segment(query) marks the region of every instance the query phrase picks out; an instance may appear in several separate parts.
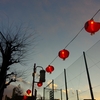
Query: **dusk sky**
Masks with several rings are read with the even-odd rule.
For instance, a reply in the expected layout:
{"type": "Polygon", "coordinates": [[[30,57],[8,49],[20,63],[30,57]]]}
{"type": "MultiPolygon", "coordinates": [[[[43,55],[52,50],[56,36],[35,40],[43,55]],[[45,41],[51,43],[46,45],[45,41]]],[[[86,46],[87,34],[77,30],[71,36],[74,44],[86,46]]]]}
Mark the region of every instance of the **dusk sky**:
{"type": "MultiPolygon", "coordinates": [[[[30,55],[31,59],[30,63],[25,66],[25,68],[30,67],[28,73],[30,73],[30,74],[26,80],[27,81],[31,83],[32,83],[32,69],[35,62],[37,66],[41,66],[45,69],[54,59],[58,54],[60,50],[65,48],[68,43],[73,39],[84,26],[85,22],[92,18],[95,13],[100,9],[100,0],[0,0],[0,21],[7,21],[9,18],[9,21],[17,23],[22,23],[29,24],[36,32],[39,36],[37,40],[38,45],[36,47],[33,54],[30,55]]],[[[48,81],[54,79],[62,73],[64,69],[68,67],[82,55],[83,51],[86,51],[97,42],[100,38],[100,31],[96,33],[97,34],[91,36],[90,33],[86,32],[84,28],[80,33],[75,39],[75,40],[70,43],[66,49],[69,50],[70,54],[68,58],[64,61],[58,57],[55,60],[51,65],[53,65],[55,69],[53,73],[51,74],[46,73],[46,83],[43,85],[46,86],[48,81]]],[[[94,18],[95,21],[100,22],[100,12],[98,12],[98,13],[94,18]]],[[[31,85],[27,85],[26,90],[29,88],[31,89],[31,85]]],[[[18,81],[17,83],[12,85],[20,84],[18,83],[18,81]]]]}

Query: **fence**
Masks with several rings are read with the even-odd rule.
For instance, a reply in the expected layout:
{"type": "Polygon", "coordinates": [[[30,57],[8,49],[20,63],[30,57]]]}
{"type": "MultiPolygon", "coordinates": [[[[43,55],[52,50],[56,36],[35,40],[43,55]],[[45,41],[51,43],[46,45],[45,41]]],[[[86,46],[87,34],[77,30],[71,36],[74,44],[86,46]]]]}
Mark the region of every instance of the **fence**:
{"type": "Polygon", "coordinates": [[[45,87],[44,86],[43,95],[44,98],[42,99],[47,100],[54,100],[54,99],[58,100],[62,100],[62,89],[58,89],[54,88],[57,86],[54,84],[54,80],[53,80],[45,87]],[[56,94],[57,94],[57,95],[56,96],[56,94]]]}
{"type": "Polygon", "coordinates": [[[52,80],[45,88],[44,86],[43,93],[43,99],[46,100],[53,100],[54,98],[54,80],[52,80]]]}
{"type": "MultiPolygon", "coordinates": [[[[91,94],[89,86],[89,84],[87,76],[86,67],[84,59],[84,57],[82,54],[74,63],[67,68],[65,69],[66,73],[66,76],[63,71],[56,79],[54,79],[53,87],[54,89],[54,99],[67,100],[76,100],[91,99],[91,94]],[[55,90],[57,89],[62,91],[63,92],[57,91],[55,90]],[[67,84],[67,87],[66,86],[67,84]],[[67,92],[66,90],[67,89],[67,92]]],[[[94,99],[99,100],[100,98],[100,69],[100,41],[99,41],[94,45],[91,48],[85,52],[86,57],[87,65],[89,71],[90,79],[92,87],[92,89],[91,89],[93,93],[94,99]]],[[[47,95],[46,91],[47,91],[45,88],[45,92],[47,95]]],[[[44,99],[48,99],[50,98],[46,98],[44,99]]]]}

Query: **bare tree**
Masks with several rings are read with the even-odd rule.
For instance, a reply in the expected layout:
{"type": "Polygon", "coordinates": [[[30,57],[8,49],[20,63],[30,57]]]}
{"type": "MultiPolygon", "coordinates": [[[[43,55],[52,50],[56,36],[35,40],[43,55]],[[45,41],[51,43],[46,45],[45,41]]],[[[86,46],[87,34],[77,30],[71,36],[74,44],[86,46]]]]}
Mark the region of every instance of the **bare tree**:
{"type": "MultiPolygon", "coordinates": [[[[0,100],[2,100],[4,90],[11,82],[15,82],[17,80],[13,77],[15,77],[19,74],[18,73],[12,72],[8,74],[7,72],[10,70],[11,65],[13,65],[17,63],[20,63],[24,61],[28,61],[25,59],[31,49],[33,50],[36,45],[34,44],[35,42],[36,36],[37,36],[35,32],[33,32],[33,30],[31,28],[23,26],[24,25],[15,26],[14,24],[8,25],[8,27],[3,25],[2,23],[2,26],[0,28],[0,64],[1,62],[0,67],[0,100]],[[10,77],[13,76],[12,78],[10,77]],[[8,82],[5,81],[7,80],[8,82]]],[[[22,76],[20,73],[20,77],[22,76]]]]}
{"type": "Polygon", "coordinates": [[[14,87],[12,97],[13,98],[17,96],[19,96],[23,95],[23,90],[20,85],[20,84],[16,87],[14,87]]]}

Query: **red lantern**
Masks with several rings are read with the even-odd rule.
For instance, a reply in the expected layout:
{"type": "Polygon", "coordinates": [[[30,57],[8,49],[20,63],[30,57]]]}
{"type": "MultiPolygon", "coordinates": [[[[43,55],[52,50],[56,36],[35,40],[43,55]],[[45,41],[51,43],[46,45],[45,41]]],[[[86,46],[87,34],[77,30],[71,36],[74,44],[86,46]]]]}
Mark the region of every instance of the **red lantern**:
{"type": "Polygon", "coordinates": [[[38,82],[37,85],[39,87],[43,86],[42,85],[42,82],[38,82]]]}
{"type": "Polygon", "coordinates": [[[62,49],[64,50],[59,51],[58,55],[61,59],[65,60],[69,55],[69,51],[65,49],[62,49]]]}
{"type": "Polygon", "coordinates": [[[26,94],[25,96],[24,94],[23,100],[26,100],[27,98],[26,94]]]}
{"type": "Polygon", "coordinates": [[[46,69],[47,72],[51,74],[51,73],[54,69],[54,67],[50,65],[48,65],[48,67],[46,69]]]}
{"type": "Polygon", "coordinates": [[[85,30],[90,33],[91,33],[91,35],[95,34],[95,32],[99,31],[100,27],[100,23],[96,22],[92,19],[88,21],[87,21],[84,26],[85,30]]]}
{"type": "Polygon", "coordinates": [[[31,92],[31,90],[29,89],[25,92],[29,95],[31,92]]]}

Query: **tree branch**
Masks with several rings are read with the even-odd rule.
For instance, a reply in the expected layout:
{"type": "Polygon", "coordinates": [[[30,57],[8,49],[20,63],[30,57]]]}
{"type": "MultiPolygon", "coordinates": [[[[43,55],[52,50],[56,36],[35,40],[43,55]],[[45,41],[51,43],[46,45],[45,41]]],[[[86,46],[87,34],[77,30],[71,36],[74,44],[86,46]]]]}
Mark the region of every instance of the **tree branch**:
{"type": "Polygon", "coordinates": [[[1,42],[0,45],[0,50],[3,57],[4,53],[3,49],[1,45],[1,42]]]}
{"type": "Polygon", "coordinates": [[[9,85],[10,85],[11,82],[16,82],[16,79],[13,80],[12,78],[9,82],[4,85],[4,89],[5,88],[9,85]]]}
{"type": "Polygon", "coordinates": [[[6,75],[6,78],[9,78],[9,76],[14,75],[14,72],[11,73],[6,75]]]}

